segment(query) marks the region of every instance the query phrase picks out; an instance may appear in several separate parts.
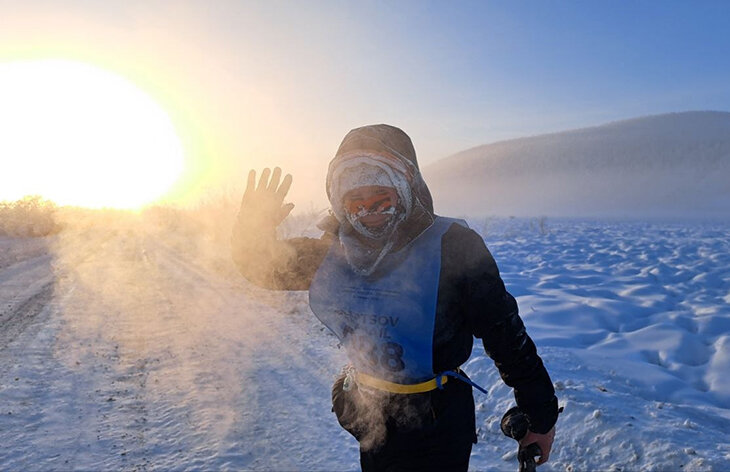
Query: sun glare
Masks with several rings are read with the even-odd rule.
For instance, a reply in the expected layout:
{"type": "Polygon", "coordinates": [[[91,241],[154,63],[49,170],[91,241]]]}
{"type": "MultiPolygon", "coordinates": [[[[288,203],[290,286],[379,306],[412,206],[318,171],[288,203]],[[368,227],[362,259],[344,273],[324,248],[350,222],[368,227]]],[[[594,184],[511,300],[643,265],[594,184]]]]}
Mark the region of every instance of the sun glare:
{"type": "Polygon", "coordinates": [[[16,200],[26,195],[37,194],[61,204],[95,208],[108,207],[131,209],[140,207],[161,197],[179,177],[183,169],[183,148],[168,115],[153,99],[125,78],[88,64],[64,60],[47,60],[0,62],[0,200],[16,200]]]}

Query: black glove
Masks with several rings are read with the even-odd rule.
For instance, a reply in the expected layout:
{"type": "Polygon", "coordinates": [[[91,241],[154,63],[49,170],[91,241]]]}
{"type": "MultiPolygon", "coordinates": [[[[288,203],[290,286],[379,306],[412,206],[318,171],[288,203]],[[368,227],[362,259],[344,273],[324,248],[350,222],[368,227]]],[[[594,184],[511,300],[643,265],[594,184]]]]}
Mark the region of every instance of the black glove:
{"type": "Polygon", "coordinates": [[[365,431],[361,415],[361,394],[356,384],[352,385],[349,390],[344,390],[344,384],[347,374],[343,372],[335,381],[332,387],[332,410],[335,414],[339,424],[359,441],[362,437],[365,431]]]}

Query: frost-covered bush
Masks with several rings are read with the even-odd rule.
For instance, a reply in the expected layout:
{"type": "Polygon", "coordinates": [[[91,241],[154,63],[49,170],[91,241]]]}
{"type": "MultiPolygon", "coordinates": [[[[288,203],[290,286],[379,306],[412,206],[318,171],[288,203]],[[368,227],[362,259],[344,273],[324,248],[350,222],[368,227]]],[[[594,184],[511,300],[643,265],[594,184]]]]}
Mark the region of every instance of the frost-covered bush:
{"type": "Polygon", "coordinates": [[[49,235],[59,231],[61,226],[57,224],[55,216],[57,208],[54,203],[39,196],[28,196],[13,202],[0,202],[0,234],[16,237],[37,237],[49,235]]]}

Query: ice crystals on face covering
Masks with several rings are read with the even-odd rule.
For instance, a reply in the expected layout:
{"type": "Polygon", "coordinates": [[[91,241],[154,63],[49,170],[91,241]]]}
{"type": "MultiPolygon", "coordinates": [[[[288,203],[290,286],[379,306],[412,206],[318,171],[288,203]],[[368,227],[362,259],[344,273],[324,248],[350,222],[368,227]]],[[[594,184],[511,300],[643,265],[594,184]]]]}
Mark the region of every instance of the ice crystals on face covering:
{"type": "Polygon", "coordinates": [[[343,202],[345,211],[358,218],[364,216],[372,214],[391,215],[395,212],[395,205],[398,200],[397,194],[395,188],[390,188],[374,186],[367,186],[350,191],[346,194],[343,202]]]}
{"type": "Polygon", "coordinates": [[[373,209],[367,209],[361,206],[358,211],[351,215],[356,219],[362,218],[362,217],[375,214],[386,215],[394,215],[396,212],[396,208],[392,206],[384,210],[380,210],[379,208],[373,209]]]}

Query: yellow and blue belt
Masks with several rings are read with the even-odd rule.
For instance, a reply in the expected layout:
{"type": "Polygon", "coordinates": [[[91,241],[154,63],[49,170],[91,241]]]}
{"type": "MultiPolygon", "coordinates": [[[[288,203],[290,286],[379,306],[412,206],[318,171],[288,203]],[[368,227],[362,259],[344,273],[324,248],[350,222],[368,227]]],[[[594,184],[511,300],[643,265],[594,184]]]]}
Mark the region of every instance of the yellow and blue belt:
{"type": "Polygon", "coordinates": [[[400,384],[382,379],[360,372],[355,373],[358,384],[397,394],[409,394],[429,392],[438,389],[442,389],[444,384],[448,381],[449,377],[453,377],[463,381],[478,389],[484,393],[488,392],[462,374],[460,368],[450,371],[445,371],[434,378],[420,383],[412,384],[400,384]]]}
{"type": "Polygon", "coordinates": [[[438,389],[442,385],[448,381],[448,376],[442,375],[424,382],[413,384],[401,384],[392,382],[372,376],[358,371],[356,378],[359,385],[363,385],[392,393],[403,394],[407,394],[422,393],[438,389]]]}

